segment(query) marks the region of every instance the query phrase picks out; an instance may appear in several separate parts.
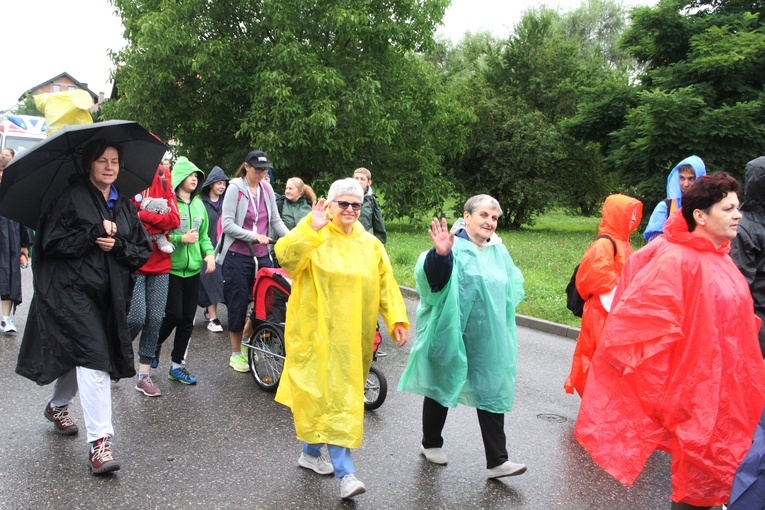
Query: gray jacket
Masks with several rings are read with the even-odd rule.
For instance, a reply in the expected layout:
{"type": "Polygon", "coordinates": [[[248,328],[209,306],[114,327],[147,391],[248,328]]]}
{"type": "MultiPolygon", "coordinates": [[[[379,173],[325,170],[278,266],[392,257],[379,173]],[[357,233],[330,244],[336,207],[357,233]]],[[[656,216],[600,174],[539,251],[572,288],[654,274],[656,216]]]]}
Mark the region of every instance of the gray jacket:
{"type": "MultiPolygon", "coordinates": [[[[221,215],[222,221],[222,234],[216,247],[216,263],[223,264],[227,251],[236,238],[246,242],[253,240],[253,232],[242,228],[250,201],[250,193],[245,178],[239,177],[231,180],[224,196],[221,215]]],[[[278,212],[273,189],[269,183],[261,182],[261,192],[265,192],[265,202],[268,213],[270,227],[280,236],[284,236],[288,231],[278,212]]]]}

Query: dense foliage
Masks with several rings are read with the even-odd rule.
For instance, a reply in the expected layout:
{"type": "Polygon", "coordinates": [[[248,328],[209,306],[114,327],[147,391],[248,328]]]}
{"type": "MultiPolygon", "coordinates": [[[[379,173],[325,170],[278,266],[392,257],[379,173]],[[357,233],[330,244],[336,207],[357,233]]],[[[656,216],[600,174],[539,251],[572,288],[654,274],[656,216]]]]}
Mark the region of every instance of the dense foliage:
{"type": "Polygon", "coordinates": [[[164,138],[177,141],[180,151],[205,169],[217,164],[232,173],[254,147],[267,151],[273,159],[280,180],[299,175],[323,192],[322,186],[333,179],[352,175],[354,168],[364,165],[372,171],[376,190],[387,195],[387,213],[397,216],[431,210],[444,202],[450,185],[442,176],[442,156],[462,149],[461,115],[444,92],[432,64],[417,56],[432,44],[432,34],[446,8],[447,0],[396,0],[375,3],[362,0],[232,0],[224,2],[201,0],[112,0],[123,19],[128,46],[113,58],[118,67],[115,77],[121,97],[105,107],[107,116],[136,118],[164,138]]]}
{"type": "Polygon", "coordinates": [[[373,172],[375,190],[383,195],[386,217],[403,217],[440,212],[448,202],[458,206],[473,193],[490,193],[499,199],[505,211],[502,221],[509,229],[531,224],[538,215],[555,206],[583,215],[594,215],[606,194],[621,190],[645,200],[647,210],[663,197],[667,171],[690,153],[700,155],[711,170],[725,170],[740,176],[745,162],[765,152],[765,129],[761,122],[765,89],[765,29],[762,23],[764,4],[756,0],[660,0],[655,7],[639,7],[627,12],[616,0],[587,0],[570,13],[542,7],[526,11],[507,39],[483,33],[466,35],[461,42],[433,41],[433,30],[441,22],[448,0],[394,0],[372,3],[361,0],[232,0],[224,3],[201,0],[111,0],[123,18],[128,46],[114,57],[119,98],[105,106],[103,117],[130,117],[177,144],[178,150],[205,168],[217,163],[232,173],[251,148],[267,150],[276,163],[278,180],[297,174],[323,192],[330,181],[364,165],[373,172]]]}

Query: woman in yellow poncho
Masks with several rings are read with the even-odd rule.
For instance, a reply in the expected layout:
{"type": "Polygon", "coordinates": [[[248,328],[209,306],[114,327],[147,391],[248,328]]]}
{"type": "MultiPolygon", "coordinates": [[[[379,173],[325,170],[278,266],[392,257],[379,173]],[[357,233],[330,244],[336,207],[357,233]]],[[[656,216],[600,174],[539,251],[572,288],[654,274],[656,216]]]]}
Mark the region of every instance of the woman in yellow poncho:
{"type": "Polygon", "coordinates": [[[364,403],[364,385],[372,360],[372,350],[378,313],[382,314],[399,346],[406,344],[409,325],[405,305],[383,245],[358,223],[363,196],[362,188],[352,177],[333,182],[326,201],[322,199],[313,205],[312,212],[275,245],[275,251],[281,265],[293,280],[292,292],[289,300],[285,330],[287,359],[275,400],[291,408],[298,439],[304,442],[298,465],[321,474],[332,474],[341,479],[341,498],[350,498],[366,491],[364,484],[356,478],[350,449],[360,447],[363,435],[364,403]],[[322,457],[321,448],[326,443],[331,463],[322,457]]]}

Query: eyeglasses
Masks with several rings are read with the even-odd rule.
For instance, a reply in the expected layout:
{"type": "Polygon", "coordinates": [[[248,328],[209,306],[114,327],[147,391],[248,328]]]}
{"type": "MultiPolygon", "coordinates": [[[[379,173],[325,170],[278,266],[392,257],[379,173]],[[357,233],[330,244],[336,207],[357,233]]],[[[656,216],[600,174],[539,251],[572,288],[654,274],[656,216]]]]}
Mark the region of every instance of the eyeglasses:
{"type": "Polygon", "coordinates": [[[269,168],[261,167],[253,167],[255,171],[259,173],[263,173],[267,171],[268,169],[269,168]]]}
{"type": "Polygon", "coordinates": [[[333,202],[337,204],[341,209],[347,209],[350,207],[354,211],[358,211],[362,208],[362,203],[357,202],[353,202],[341,201],[333,200],[333,202]]]}

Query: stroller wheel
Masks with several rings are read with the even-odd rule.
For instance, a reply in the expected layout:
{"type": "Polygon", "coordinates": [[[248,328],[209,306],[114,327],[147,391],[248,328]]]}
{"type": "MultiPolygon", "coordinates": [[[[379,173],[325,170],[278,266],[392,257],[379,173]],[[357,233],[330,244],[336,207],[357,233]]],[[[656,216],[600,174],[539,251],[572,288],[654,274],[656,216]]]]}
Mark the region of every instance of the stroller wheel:
{"type": "Polygon", "coordinates": [[[380,370],[371,365],[369,374],[365,383],[364,404],[365,409],[372,410],[379,408],[384,402],[387,396],[387,381],[384,375],[380,370]]]}
{"type": "Polygon", "coordinates": [[[278,387],[285,360],[285,347],[283,337],[283,330],[281,326],[268,323],[261,323],[256,329],[249,341],[248,358],[252,376],[256,384],[265,391],[274,392],[278,387]]]}

